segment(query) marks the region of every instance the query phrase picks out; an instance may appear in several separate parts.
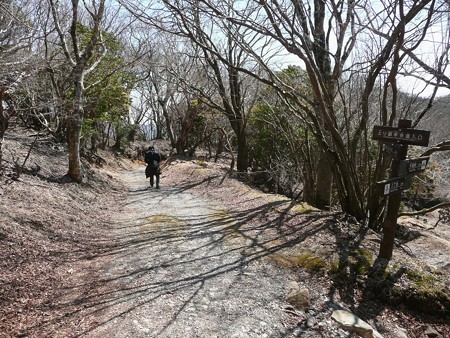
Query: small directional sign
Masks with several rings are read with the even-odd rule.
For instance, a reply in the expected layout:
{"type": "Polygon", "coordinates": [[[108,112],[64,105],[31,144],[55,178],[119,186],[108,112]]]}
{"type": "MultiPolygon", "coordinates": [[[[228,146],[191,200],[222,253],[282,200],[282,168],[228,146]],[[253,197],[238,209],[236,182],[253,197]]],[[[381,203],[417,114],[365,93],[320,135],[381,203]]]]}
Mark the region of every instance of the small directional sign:
{"type": "Polygon", "coordinates": [[[376,140],[390,142],[394,142],[402,144],[406,144],[424,146],[428,146],[430,134],[430,131],[413,129],[411,128],[405,128],[382,126],[374,126],[373,131],[373,139],[376,140]]]}
{"type": "Polygon", "coordinates": [[[407,156],[408,145],[428,146],[430,135],[430,131],[412,129],[412,120],[399,119],[397,127],[381,126],[374,126],[373,131],[372,139],[380,141],[383,145],[383,150],[384,154],[392,158],[390,178],[383,181],[377,182],[379,188],[385,197],[386,203],[386,207],[382,226],[383,230],[383,234],[380,246],[379,257],[385,259],[390,259],[394,248],[395,232],[399,210],[401,203],[401,191],[410,188],[412,174],[425,170],[430,157],[424,157],[406,160],[407,156]]]}
{"type": "Polygon", "coordinates": [[[405,176],[401,177],[396,177],[382,181],[377,182],[377,183],[380,187],[382,189],[383,195],[388,195],[402,191],[410,188],[411,184],[411,177],[409,176],[405,176]]]}
{"type": "Polygon", "coordinates": [[[408,174],[411,174],[420,172],[425,170],[428,164],[430,158],[431,157],[427,156],[425,157],[421,157],[416,159],[412,159],[404,160],[400,161],[398,175],[401,176],[408,174]]]}

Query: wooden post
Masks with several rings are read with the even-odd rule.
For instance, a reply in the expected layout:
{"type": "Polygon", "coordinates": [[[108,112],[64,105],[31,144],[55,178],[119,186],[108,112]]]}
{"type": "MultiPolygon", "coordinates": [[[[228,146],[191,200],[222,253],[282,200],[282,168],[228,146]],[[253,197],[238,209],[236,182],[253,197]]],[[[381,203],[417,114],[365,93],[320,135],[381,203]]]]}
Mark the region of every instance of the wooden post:
{"type": "MultiPolygon", "coordinates": [[[[401,202],[401,190],[385,197],[388,198],[386,216],[382,225],[383,231],[383,235],[380,246],[379,255],[380,258],[389,259],[392,257],[398,214],[401,202]]],[[[394,178],[398,176],[400,161],[405,160],[407,155],[408,145],[406,144],[400,144],[398,151],[398,156],[392,160],[390,172],[390,178],[394,178]]],[[[412,120],[399,120],[398,125],[399,128],[411,128],[412,120]]]]}
{"type": "Polygon", "coordinates": [[[384,152],[393,158],[391,166],[390,177],[388,180],[377,182],[386,197],[386,202],[385,217],[382,224],[383,232],[379,254],[379,258],[390,259],[393,251],[397,221],[401,200],[401,191],[409,188],[411,175],[412,174],[425,170],[428,163],[429,157],[424,157],[406,160],[408,145],[428,146],[430,134],[430,131],[423,130],[419,130],[411,128],[412,120],[399,120],[398,127],[382,126],[374,126],[372,139],[377,140],[384,143],[383,148],[384,152]]]}

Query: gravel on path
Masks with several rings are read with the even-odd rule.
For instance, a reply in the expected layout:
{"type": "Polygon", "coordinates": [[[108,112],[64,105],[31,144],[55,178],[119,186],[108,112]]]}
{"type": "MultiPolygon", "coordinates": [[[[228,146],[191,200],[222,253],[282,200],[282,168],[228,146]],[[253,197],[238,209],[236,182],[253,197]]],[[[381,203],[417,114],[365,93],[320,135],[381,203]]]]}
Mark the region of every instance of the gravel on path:
{"type": "Polygon", "coordinates": [[[171,187],[151,188],[143,178],[141,168],[125,172],[123,178],[130,188],[129,197],[114,230],[114,236],[120,239],[119,243],[109,255],[109,263],[98,270],[105,290],[114,290],[99,294],[96,304],[101,304],[96,327],[86,334],[90,337],[281,337],[287,334],[285,322],[288,316],[284,310],[286,306],[284,299],[289,290],[287,273],[278,267],[248,260],[242,249],[249,244],[243,239],[230,243],[227,234],[233,231],[233,221],[219,205],[214,205],[180,188],[171,187]]]}

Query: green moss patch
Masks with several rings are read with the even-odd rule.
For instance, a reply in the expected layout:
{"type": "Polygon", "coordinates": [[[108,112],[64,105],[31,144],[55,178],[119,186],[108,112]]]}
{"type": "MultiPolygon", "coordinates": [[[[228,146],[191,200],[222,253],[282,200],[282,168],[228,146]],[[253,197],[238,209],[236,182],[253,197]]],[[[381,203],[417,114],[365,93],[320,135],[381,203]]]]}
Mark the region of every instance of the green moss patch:
{"type": "Polygon", "coordinates": [[[207,166],[207,162],[199,160],[195,162],[196,164],[202,167],[206,168],[207,166]]]}
{"type": "Polygon", "coordinates": [[[159,215],[153,215],[145,218],[145,219],[148,223],[146,224],[157,224],[172,225],[176,225],[180,223],[180,219],[177,218],[173,216],[161,214],[157,214],[159,215]]]}
{"type": "Polygon", "coordinates": [[[167,236],[177,236],[185,229],[186,223],[182,220],[176,217],[169,215],[159,214],[157,215],[153,215],[145,218],[145,222],[140,230],[147,231],[150,227],[153,231],[157,231],[167,236]]]}
{"type": "Polygon", "coordinates": [[[372,253],[370,251],[360,248],[352,252],[348,255],[347,262],[351,269],[354,271],[356,275],[366,275],[371,269],[372,265],[374,261],[372,253]]]}
{"type": "Polygon", "coordinates": [[[307,214],[316,212],[320,212],[320,210],[306,203],[302,202],[302,203],[295,204],[294,206],[285,208],[281,208],[279,207],[275,208],[275,211],[282,213],[288,212],[290,214],[296,214],[294,215],[303,214],[307,214]]]}
{"type": "Polygon", "coordinates": [[[407,269],[406,272],[395,280],[390,280],[391,284],[394,283],[393,287],[382,291],[388,301],[400,302],[404,304],[409,308],[418,311],[439,316],[450,314],[450,291],[448,285],[440,278],[439,274],[436,274],[407,269]]]}
{"type": "Polygon", "coordinates": [[[330,266],[329,265],[324,258],[317,254],[310,251],[305,251],[298,254],[292,255],[284,255],[279,253],[271,255],[269,258],[274,261],[278,264],[285,267],[292,268],[303,268],[309,271],[324,271],[329,270],[330,266]]]}

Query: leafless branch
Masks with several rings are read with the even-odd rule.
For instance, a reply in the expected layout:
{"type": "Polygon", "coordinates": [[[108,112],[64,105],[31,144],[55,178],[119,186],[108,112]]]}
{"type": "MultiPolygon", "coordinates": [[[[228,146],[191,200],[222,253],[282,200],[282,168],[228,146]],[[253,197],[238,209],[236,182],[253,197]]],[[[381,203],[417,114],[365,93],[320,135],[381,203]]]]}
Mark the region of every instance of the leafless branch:
{"type": "Polygon", "coordinates": [[[432,207],[423,209],[418,211],[410,212],[402,212],[398,214],[399,217],[404,216],[415,216],[424,215],[436,210],[441,209],[449,208],[450,206],[450,202],[443,202],[432,207]]]}

